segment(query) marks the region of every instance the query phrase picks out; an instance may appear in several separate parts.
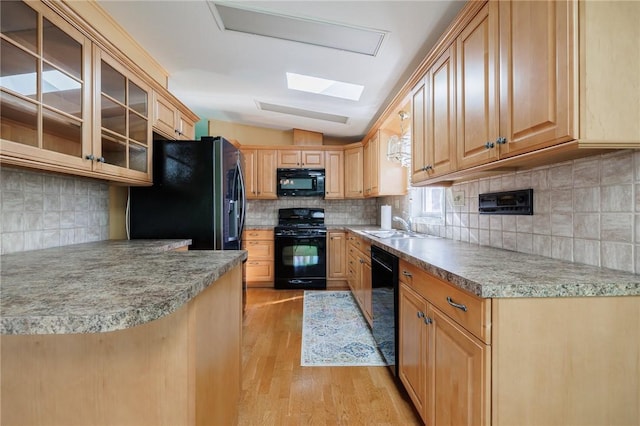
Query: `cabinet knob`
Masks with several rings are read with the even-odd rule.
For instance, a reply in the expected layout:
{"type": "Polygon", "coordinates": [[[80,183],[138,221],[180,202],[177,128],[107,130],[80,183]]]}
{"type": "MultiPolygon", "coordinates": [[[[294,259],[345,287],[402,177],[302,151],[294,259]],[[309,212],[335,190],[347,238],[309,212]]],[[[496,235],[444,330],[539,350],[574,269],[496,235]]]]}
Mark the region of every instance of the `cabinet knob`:
{"type": "Polygon", "coordinates": [[[501,145],[503,145],[507,143],[507,139],[503,137],[499,137],[496,141],[496,144],[501,145]]]}
{"type": "Polygon", "coordinates": [[[88,155],[87,156],[86,154],[85,159],[90,160],[94,160],[95,158],[95,156],[91,154],[88,155]]]}
{"type": "Polygon", "coordinates": [[[419,311],[417,313],[417,317],[420,318],[424,318],[425,316],[425,314],[423,312],[419,311]]]}
{"type": "Polygon", "coordinates": [[[106,161],[104,157],[99,157],[96,161],[101,163],[105,163],[105,161],[106,161]]]}
{"type": "Polygon", "coordinates": [[[485,146],[486,149],[489,149],[494,148],[495,145],[494,142],[486,142],[484,146],[485,146]]]}
{"type": "Polygon", "coordinates": [[[412,275],[410,272],[409,272],[405,270],[401,272],[403,273],[402,274],[407,277],[410,277],[411,279],[412,275]]]}
{"type": "Polygon", "coordinates": [[[427,326],[428,325],[432,324],[433,320],[429,317],[424,316],[424,322],[427,326]]]}
{"type": "Polygon", "coordinates": [[[431,165],[427,165],[422,168],[422,171],[429,171],[433,170],[433,166],[431,165]]]}

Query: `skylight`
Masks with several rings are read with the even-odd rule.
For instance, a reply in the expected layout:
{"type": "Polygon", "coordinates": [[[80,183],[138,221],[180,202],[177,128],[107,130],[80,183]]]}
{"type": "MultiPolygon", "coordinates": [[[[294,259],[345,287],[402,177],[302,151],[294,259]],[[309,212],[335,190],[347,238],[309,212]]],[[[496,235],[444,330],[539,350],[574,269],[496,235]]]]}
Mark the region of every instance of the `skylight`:
{"type": "Polygon", "coordinates": [[[331,80],[299,74],[286,72],[288,89],[297,90],[317,94],[358,101],[365,86],[360,85],[331,80]]]}

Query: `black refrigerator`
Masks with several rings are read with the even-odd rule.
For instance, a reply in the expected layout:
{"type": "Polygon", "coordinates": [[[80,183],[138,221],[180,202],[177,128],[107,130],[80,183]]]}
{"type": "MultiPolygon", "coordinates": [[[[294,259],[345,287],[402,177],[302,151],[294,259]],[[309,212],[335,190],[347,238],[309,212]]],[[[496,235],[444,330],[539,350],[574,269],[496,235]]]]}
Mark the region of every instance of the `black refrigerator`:
{"type": "Polygon", "coordinates": [[[202,250],[237,250],[241,248],[241,238],[245,217],[246,199],[241,154],[238,149],[222,137],[204,137],[199,141],[178,141],[158,140],[153,142],[153,187],[131,187],[129,203],[129,234],[131,239],[175,239],[190,238],[193,242],[189,249],[202,250]]]}

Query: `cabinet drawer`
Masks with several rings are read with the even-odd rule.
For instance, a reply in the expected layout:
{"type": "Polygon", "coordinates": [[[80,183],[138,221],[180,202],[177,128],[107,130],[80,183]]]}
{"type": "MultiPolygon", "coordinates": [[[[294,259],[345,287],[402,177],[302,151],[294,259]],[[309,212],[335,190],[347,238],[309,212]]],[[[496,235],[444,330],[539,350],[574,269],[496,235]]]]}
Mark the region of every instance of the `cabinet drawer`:
{"type": "Polygon", "coordinates": [[[273,260],[274,258],[274,241],[256,241],[250,240],[243,243],[243,249],[248,250],[248,260],[258,260],[256,259],[273,260]]]}
{"type": "Polygon", "coordinates": [[[491,337],[491,299],[480,298],[458,288],[451,284],[436,277],[417,267],[401,260],[400,265],[400,280],[404,282],[453,320],[469,331],[488,345],[491,337]]]}
{"type": "Polygon", "coordinates": [[[274,231],[271,229],[262,229],[258,230],[254,229],[255,230],[248,230],[244,231],[243,236],[244,241],[256,240],[269,240],[273,241],[274,237],[274,231]]]}
{"type": "Polygon", "coordinates": [[[245,264],[246,282],[259,281],[274,281],[274,271],[273,267],[274,265],[273,261],[261,260],[248,260],[245,264]]]}

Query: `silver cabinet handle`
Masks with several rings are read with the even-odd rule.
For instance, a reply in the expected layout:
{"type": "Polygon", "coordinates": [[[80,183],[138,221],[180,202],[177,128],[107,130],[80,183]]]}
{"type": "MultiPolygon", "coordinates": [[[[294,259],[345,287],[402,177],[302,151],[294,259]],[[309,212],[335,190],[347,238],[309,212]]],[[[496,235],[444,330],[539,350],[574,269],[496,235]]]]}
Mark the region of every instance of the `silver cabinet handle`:
{"type": "Polygon", "coordinates": [[[85,155],[85,159],[90,160],[94,160],[95,158],[96,157],[92,154],[87,154],[89,155],[85,155]]]}
{"type": "Polygon", "coordinates": [[[447,297],[447,302],[452,306],[461,310],[465,312],[467,312],[467,308],[466,305],[462,304],[459,304],[453,301],[451,297],[447,297]]]}
{"type": "Polygon", "coordinates": [[[105,163],[105,159],[104,157],[100,157],[96,159],[96,161],[101,163],[105,163]]]}
{"type": "Polygon", "coordinates": [[[484,146],[487,150],[488,149],[494,148],[495,145],[494,142],[486,142],[484,146]]]}
{"type": "Polygon", "coordinates": [[[425,315],[424,319],[424,323],[427,325],[429,325],[433,323],[433,321],[430,317],[426,317],[425,315]]]}
{"type": "Polygon", "coordinates": [[[417,313],[417,317],[420,318],[424,318],[425,316],[425,314],[423,312],[419,311],[417,313]]]}
{"type": "Polygon", "coordinates": [[[412,274],[409,272],[405,270],[401,272],[403,273],[402,274],[407,277],[412,277],[412,274]]]}
{"type": "Polygon", "coordinates": [[[501,145],[503,145],[507,143],[507,139],[504,137],[500,137],[496,140],[496,144],[501,145]]]}

